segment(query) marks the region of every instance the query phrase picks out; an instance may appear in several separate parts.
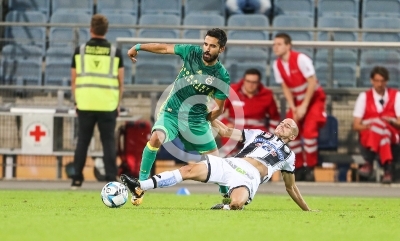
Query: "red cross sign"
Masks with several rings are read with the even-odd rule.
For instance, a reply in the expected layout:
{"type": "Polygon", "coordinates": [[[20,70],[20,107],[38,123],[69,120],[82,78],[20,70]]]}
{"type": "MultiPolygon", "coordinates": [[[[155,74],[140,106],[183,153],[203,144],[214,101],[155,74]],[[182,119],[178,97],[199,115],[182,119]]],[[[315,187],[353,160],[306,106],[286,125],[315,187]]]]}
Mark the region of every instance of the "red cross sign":
{"type": "Polygon", "coordinates": [[[35,138],[35,142],[40,142],[40,140],[42,136],[46,136],[46,132],[45,131],[41,131],[41,129],[39,125],[36,125],[34,131],[31,131],[30,130],[29,135],[34,137],[35,138]]]}

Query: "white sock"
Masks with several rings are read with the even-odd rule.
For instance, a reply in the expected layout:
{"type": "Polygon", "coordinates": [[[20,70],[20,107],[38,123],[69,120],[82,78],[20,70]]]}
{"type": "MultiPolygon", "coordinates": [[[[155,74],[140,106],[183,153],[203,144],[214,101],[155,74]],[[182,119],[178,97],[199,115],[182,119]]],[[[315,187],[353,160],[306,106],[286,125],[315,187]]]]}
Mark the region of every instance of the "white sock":
{"type": "Polygon", "coordinates": [[[157,188],[161,188],[173,186],[177,184],[178,183],[182,182],[183,179],[178,169],[176,170],[163,172],[152,177],[144,181],[140,181],[141,186],[140,186],[142,190],[146,191],[147,190],[157,188]]]}

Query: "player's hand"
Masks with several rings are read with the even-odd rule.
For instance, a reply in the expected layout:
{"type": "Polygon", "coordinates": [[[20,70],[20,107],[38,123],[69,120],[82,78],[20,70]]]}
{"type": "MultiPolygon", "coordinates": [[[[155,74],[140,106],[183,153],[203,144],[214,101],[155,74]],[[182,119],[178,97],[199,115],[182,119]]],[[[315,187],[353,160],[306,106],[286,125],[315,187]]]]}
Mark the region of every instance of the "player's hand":
{"type": "Polygon", "coordinates": [[[302,104],[296,108],[296,116],[299,121],[303,119],[306,113],[307,109],[308,108],[304,105],[302,104]]]}
{"type": "Polygon", "coordinates": [[[137,61],[135,57],[136,57],[138,53],[136,49],[135,50],[135,46],[132,47],[132,48],[128,50],[127,54],[133,63],[136,63],[137,61]]]}

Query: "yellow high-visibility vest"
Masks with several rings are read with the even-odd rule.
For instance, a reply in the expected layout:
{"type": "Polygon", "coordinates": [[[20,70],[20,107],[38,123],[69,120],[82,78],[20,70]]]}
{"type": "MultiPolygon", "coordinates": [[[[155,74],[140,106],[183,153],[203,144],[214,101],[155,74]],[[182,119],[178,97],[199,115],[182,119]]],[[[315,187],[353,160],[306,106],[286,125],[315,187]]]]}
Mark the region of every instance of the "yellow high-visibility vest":
{"type": "Polygon", "coordinates": [[[77,104],[77,108],[80,110],[105,111],[112,111],[117,109],[119,100],[119,89],[118,74],[119,58],[115,57],[116,51],[116,47],[112,45],[111,47],[93,46],[87,46],[86,44],[82,44],[78,55],[75,55],[76,69],[77,76],[76,79],[75,100],[77,104]]]}

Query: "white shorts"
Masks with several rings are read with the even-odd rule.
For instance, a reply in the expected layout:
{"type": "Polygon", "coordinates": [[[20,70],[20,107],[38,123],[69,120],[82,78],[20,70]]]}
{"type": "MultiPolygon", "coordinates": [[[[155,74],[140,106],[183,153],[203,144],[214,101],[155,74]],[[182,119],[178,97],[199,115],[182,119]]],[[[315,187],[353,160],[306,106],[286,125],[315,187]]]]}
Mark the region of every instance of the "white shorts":
{"type": "Polygon", "coordinates": [[[202,161],[208,168],[208,173],[207,178],[205,182],[210,183],[215,183],[229,187],[229,195],[235,188],[242,187],[246,187],[249,192],[249,197],[248,204],[253,199],[255,195],[261,180],[259,171],[252,165],[246,161],[242,159],[238,158],[223,158],[215,156],[209,155],[203,155],[207,160],[202,161]]]}

